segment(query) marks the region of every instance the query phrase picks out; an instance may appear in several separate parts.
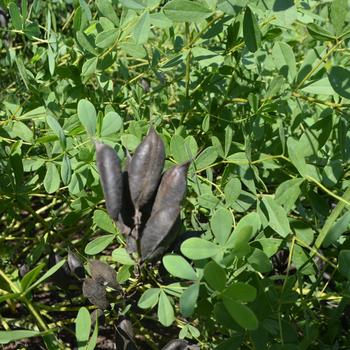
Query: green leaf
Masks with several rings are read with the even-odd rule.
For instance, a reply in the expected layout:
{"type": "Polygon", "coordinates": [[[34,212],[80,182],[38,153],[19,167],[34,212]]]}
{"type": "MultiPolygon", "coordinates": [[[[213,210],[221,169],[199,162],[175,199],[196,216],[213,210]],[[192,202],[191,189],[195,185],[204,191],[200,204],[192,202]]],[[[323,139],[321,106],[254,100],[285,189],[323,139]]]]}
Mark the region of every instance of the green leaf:
{"type": "Polygon", "coordinates": [[[9,11],[13,25],[16,30],[22,30],[23,26],[23,22],[22,17],[20,14],[19,8],[15,2],[10,2],[9,5],[9,11]]]}
{"type": "Polygon", "coordinates": [[[94,105],[89,101],[85,99],[83,99],[79,101],[78,106],[78,117],[80,121],[90,136],[94,136],[96,131],[96,120],[97,122],[96,111],[94,105]]]}
{"type": "Polygon", "coordinates": [[[114,25],[118,26],[119,22],[118,16],[117,15],[112,4],[109,0],[96,0],[96,4],[98,8],[98,9],[104,17],[108,18],[114,25]]]}
{"type": "Polygon", "coordinates": [[[261,44],[261,34],[255,14],[252,11],[249,6],[247,6],[244,13],[243,24],[243,35],[244,41],[248,50],[251,52],[256,52],[260,46],[261,44]]]}
{"type": "Polygon", "coordinates": [[[139,18],[134,29],[134,39],[137,45],[138,44],[143,44],[147,42],[148,40],[150,29],[150,16],[148,11],[146,10],[139,18]]]}
{"type": "Polygon", "coordinates": [[[170,151],[172,155],[177,163],[182,163],[190,159],[191,159],[191,155],[189,151],[186,147],[184,138],[179,135],[173,135],[170,142],[170,151]]]}
{"type": "Polygon", "coordinates": [[[158,318],[160,322],[163,326],[168,327],[172,324],[175,319],[174,312],[174,310],[168,297],[162,289],[160,292],[160,294],[158,306],[158,318]]]}
{"type": "Polygon", "coordinates": [[[235,282],[226,288],[224,292],[222,293],[223,297],[243,302],[251,302],[255,300],[257,292],[256,293],[256,288],[248,284],[240,282],[235,282]]]}
{"type": "Polygon", "coordinates": [[[214,163],[217,158],[218,155],[215,146],[210,146],[202,151],[198,156],[195,161],[196,169],[198,171],[205,168],[209,167],[210,165],[214,163]]]}
{"type": "Polygon", "coordinates": [[[254,330],[258,328],[258,321],[255,315],[251,310],[251,309],[244,305],[229,298],[224,297],[223,301],[226,309],[233,319],[243,328],[249,330],[254,330]]]}
{"type": "Polygon", "coordinates": [[[224,189],[225,199],[227,203],[227,204],[231,206],[238,198],[241,192],[242,188],[241,181],[237,178],[233,178],[229,180],[224,189]]]}
{"type": "Polygon", "coordinates": [[[82,67],[81,75],[86,78],[91,76],[91,75],[95,74],[98,61],[98,57],[94,57],[85,61],[82,67]]]}
{"type": "Polygon", "coordinates": [[[70,159],[66,153],[63,157],[62,163],[61,166],[61,178],[64,185],[68,185],[70,182],[72,175],[71,163],[70,159]]]}
{"type": "Polygon", "coordinates": [[[27,292],[31,290],[37,286],[55,273],[65,264],[66,260],[64,259],[63,259],[53,266],[45,273],[34,283],[27,289],[27,292]]]}
{"type": "Polygon", "coordinates": [[[330,11],[330,18],[331,22],[333,25],[337,34],[339,35],[343,33],[343,31],[345,24],[347,13],[349,12],[349,8],[348,1],[346,0],[333,0],[331,4],[330,11]]]}
{"type": "Polygon", "coordinates": [[[347,232],[350,225],[350,211],[349,211],[344,214],[344,215],[340,217],[330,229],[327,234],[323,242],[323,247],[327,247],[333,243],[335,243],[343,233],[347,232]]]}
{"type": "Polygon", "coordinates": [[[210,221],[211,228],[213,232],[217,242],[222,245],[224,245],[228,238],[231,232],[233,223],[232,216],[231,212],[227,209],[221,208],[216,211],[213,215],[210,221]]]}
{"type": "Polygon", "coordinates": [[[95,41],[96,46],[103,49],[112,47],[115,43],[117,40],[119,33],[119,29],[115,28],[114,29],[110,29],[97,34],[95,41]]]}
{"type": "Polygon", "coordinates": [[[163,264],[167,271],[173,276],[189,280],[196,280],[197,278],[196,274],[194,270],[190,264],[182,257],[178,255],[167,255],[163,257],[163,264]]]}
{"type": "Polygon", "coordinates": [[[328,31],[322,27],[314,23],[310,23],[306,27],[309,33],[314,39],[324,41],[331,41],[335,40],[335,37],[328,31]]]}
{"type": "Polygon", "coordinates": [[[63,150],[66,148],[66,140],[64,132],[58,121],[53,117],[51,115],[47,115],[47,122],[49,126],[57,137],[59,138],[60,143],[63,150]]]}
{"type": "Polygon", "coordinates": [[[109,112],[104,116],[103,121],[102,127],[101,134],[102,137],[114,134],[119,131],[122,127],[123,123],[122,119],[118,113],[111,111],[113,112],[109,112]]]}
{"type": "Polygon", "coordinates": [[[197,22],[203,20],[209,16],[211,12],[208,8],[203,6],[203,4],[198,1],[182,0],[174,0],[167,2],[163,9],[165,15],[175,22],[192,22],[190,23],[197,22]]]}
{"type": "Polygon", "coordinates": [[[143,0],[120,0],[119,2],[121,3],[123,7],[135,10],[142,10],[146,7],[143,0]]]}
{"type": "Polygon", "coordinates": [[[350,280],[350,268],[349,270],[350,262],[350,250],[341,250],[339,254],[338,260],[339,268],[339,272],[345,277],[349,280],[350,280]]]}
{"type": "Polygon", "coordinates": [[[335,95],[335,92],[329,80],[329,77],[324,77],[326,78],[319,79],[305,86],[301,89],[301,91],[317,95],[331,95],[331,96],[335,95]]]}
{"type": "Polygon", "coordinates": [[[268,257],[267,256],[262,250],[258,249],[254,249],[252,253],[248,258],[247,261],[251,266],[253,269],[259,272],[263,273],[270,272],[272,269],[272,264],[268,257]]]}
{"type": "Polygon", "coordinates": [[[60,185],[60,178],[59,173],[56,166],[52,163],[51,162],[46,164],[46,174],[44,180],[44,187],[46,191],[46,192],[50,194],[55,192],[59,189],[60,185]]]}
{"type": "Polygon", "coordinates": [[[276,190],[275,197],[275,199],[276,203],[283,206],[286,212],[289,212],[294,206],[297,199],[298,199],[301,192],[300,185],[303,183],[304,179],[298,178],[293,178],[295,179],[288,180],[280,184],[276,190]]]}
{"type": "Polygon", "coordinates": [[[114,225],[113,221],[109,215],[104,211],[99,209],[96,209],[94,213],[94,217],[93,219],[95,224],[101,229],[108,232],[113,233],[117,233],[117,231],[114,225]]]}
{"type": "Polygon", "coordinates": [[[295,56],[293,51],[291,47],[287,43],[283,42],[276,42],[272,50],[272,57],[276,67],[279,71],[279,73],[291,82],[295,79],[297,73],[295,56]]]}
{"type": "Polygon", "coordinates": [[[94,330],[92,335],[87,345],[86,350],[94,350],[96,346],[97,342],[98,334],[98,318],[96,318],[94,330]]]}
{"type": "Polygon", "coordinates": [[[347,69],[343,67],[337,66],[333,66],[330,71],[328,75],[329,82],[336,93],[345,98],[350,99],[350,70],[347,69]]]}
{"type": "Polygon", "coordinates": [[[158,288],[151,288],[149,289],[148,289],[143,293],[138,302],[138,307],[145,309],[152,308],[158,303],[160,291],[162,291],[158,288]]]}
{"type": "Polygon", "coordinates": [[[192,315],[194,311],[196,304],[199,292],[199,285],[200,284],[196,283],[192,285],[185,289],[180,298],[179,304],[180,307],[180,311],[184,317],[188,317],[192,315]]]}
{"type": "Polygon", "coordinates": [[[21,285],[22,291],[26,291],[26,290],[35,280],[42,270],[45,265],[43,262],[42,264],[40,264],[33,269],[27,273],[25,275],[22,279],[21,281],[21,285]]]}
{"type": "Polygon", "coordinates": [[[89,255],[95,255],[101,252],[114,240],[115,236],[115,235],[111,234],[113,235],[107,235],[101,236],[88,243],[85,248],[84,252],[89,255]]]}
{"type": "Polygon", "coordinates": [[[78,349],[81,350],[86,349],[87,344],[89,339],[91,327],[91,319],[89,311],[84,307],[80,307],[78,314],[75,321],[75,332],[77,340],[78,349]]]}
{"type": "Polygon", "coordinates": [[[134,265],[135,263],[128,253],[125,248],[121,248],[121,247],[114,250],[113,249],[112,256],[113,260],[114,260],[124,265],[134,265]]]}
{"type": "Polygon", "coordinates": [[[289,222],[285,211],[275,200],[270,197],[264,197],[262,201],[266,208],[268,213],[268,223],[270,227],[280,235],[280,236],[285,237],[289,234],[291,230],[290,229],[289,222]]]}
{"type": "Polygon", "coordinates": [[[38,336],[40,335],[40,332],[36,331],[26,330],[18,330],[10,331],[12,330],[8,330],[4,331],[0,331],[0,344],[8,344],[8,343],[27,338],[38,336]]]}
{"type": "Polygon", "coordinates": [[[189,258],[193,260],[198,260],[208,258],[214,256],[220,252],[220,247],[213,243],[204,239],[195,237],[196,238],[191,238],[182,243],[181,250],[182,254],[189,258]]]}
{"type": "Polygon", "coordinates": [[[248,243],[252,236],[253,228],[252,226],[248,225],[249,226],[245,225],[238,228],[239,229],[236,228],[232,234],[227,242],[226,247],[231,248],[234,253],[239,256],[244,256],[248,253],[250,249],[248,243]]]}
{"type": "Polygon", "coordinates": [[[18,121],[15,121],[13,125],[12,130],[13,136],[18,137],[23,140],[27,142],[32,142],[33,140],[33,132],[27,125],[22,122],[18,121]]]}
{"type": "Polygon", "coordinates": [[[222,291],[225,288],[226,284],[226,273],[224,268],[223,268],[214,261],[211,261],[205,265],[204,272],[204,277],[206,281],[210,287],[211,288],[218,291],[222,291]]]}
{"type": "Polygon", "coordinates": [[[97,55],[97,52],[91,40],[85,33],[78,31],[76,34],[76,39],[80,46],[85,50],[90,53],[94,55],[97,55]]]}

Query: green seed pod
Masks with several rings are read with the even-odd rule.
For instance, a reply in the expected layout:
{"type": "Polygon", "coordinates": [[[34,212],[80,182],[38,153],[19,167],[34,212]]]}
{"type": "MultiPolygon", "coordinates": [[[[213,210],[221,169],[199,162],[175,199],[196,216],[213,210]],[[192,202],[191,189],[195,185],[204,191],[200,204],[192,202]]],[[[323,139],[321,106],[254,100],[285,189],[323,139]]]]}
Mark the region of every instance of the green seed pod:
{"type": "Polygon", "coordinates": [[[91,275],[91,277],[102,285],[107,285],[115,289],[120,289],[120,287],[116,280],[116,271],[113,269],[107,264],[98,260],[89,260],[90,269],[91,275]]]}
{"type": "Polygon", "coordinates": [[[142,207],[147,203],[154,193],[159,183],[165,160],[165,150],[163,142],[152,127],[149,132],[149,133],[143,141],[137,148],[128,166],[130,194],[136,210],[142,207]]]}
{"type": "Polygon", "coordinates": [[[157,211],[166,206],[173,206],[175,207],[180,206],[186,192],[186,176],[190,163],[189,161],[182,164],[174,166],[165,172],[162,177],[157,193],[154,204],[152,209],[152,213],[157,211]]]}
{"type": "Polygon", "coordinates": [[[107,210],[110,216],[113,220],[117,221],[120,212],[122,201],[122,180],[121,167],[119,158],[117,154],[112,147],[96,142],[96,159],[97,165],[100,175],[104,196],[106,203],[107,210]]]}
{"type": "Polygon", "coordinates": [[[171,230],[175,223],[180,211],[180,207],[165,207],[152,214],[146,225],[141,237],[141,253],[142,261],[154,259],[158,257],[168,248],[170,244],[177,236],[172,237],[172,232],[171,230]]]}
{"type": "Polygon", "coordinates": [[[94,279],[88,278],[87,277],[84,281],[83,286],[83,294],[92,304],[96,305],[99,309],[104,309],[108,308],[109,304],[106,295],[106,291],[104,286],[94,279]]]}

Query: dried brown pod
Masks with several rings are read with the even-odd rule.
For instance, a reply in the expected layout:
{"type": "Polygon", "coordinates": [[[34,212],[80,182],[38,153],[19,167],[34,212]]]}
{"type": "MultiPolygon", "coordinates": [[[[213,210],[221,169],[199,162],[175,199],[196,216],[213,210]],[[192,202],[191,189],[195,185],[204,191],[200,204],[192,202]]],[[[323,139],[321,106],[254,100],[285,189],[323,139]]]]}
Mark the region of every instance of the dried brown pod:
{"type": "Polygon", "coordinates": [[[78,277],[80,278],[84,278],[85,276],[85,272],[83,264],[76,254],[74,254],[69,248],[68,253],[68,255],[67,260],[70,271],[78,277]]]}
{"type": "Polygon", "coordinates": [[[104,286],[94,279],[90,278],[86,278],[84,281],[83,286],[83,294],[92,304],[96,305],[99,309],[104,309],[108,308],[109,304],[106,295],[106,291],[104,286]]]}
{"type": "Polygon", "coordinates": [[[126,319],[122,319],[118,324],[116,328],[116,348],[122,350],[136,350],[138,349],[135,343],[134,338],[134,334],[132,325],[130,321],[126,319]]]}
{"type": "Polygon", "coordinates": [[[164,207],[169,206],[180,206],[183,199],[186,193],[186,182],[187,172],[190,164],[190,160],[184,163],[173,167],[166,171],[163,175],[158,189],[154,204],[152,209],[152,213],[157,211],[164,207]]]}
{"type": "Polygon", "coordinates": [[[165,160],[165,148],[162,140],[152,127],[148,134],[142,142],[137,148],[128,166],[129,182],[130,194],[136,210],[137,211],[147,203],[153,195],[159,183],[165,160]]]}
{"type": "Polygon", "coordinates": [[[102,285],[106,285],[115,289],[119,289],[120,287],[116,280],[116,271],[107,264],[98,260],[89,260],[90,269],[91,275],[92,278],[102,285]]]}
{"type": "Polygon", "coordinates": [[[180,211],[180,207],[164,207],[151,215],[142,234],[140,243],[141,249],[141,253],[142,261],[155,259],[156,258],[169,247],[170,243],[177,237],[171,237],[172,229],[178,217],[180,211]]]}
{"type": "Polygon", "coordinates": [[[107,210],[109,214],[113,220],[117,221],[120,211],[122,203],[122,178],[121,167],[119,158],[117,154],[113,148],[107,145],[97,142],[96,143],[96,161],[99,172],[104,195],[106,203],[107,210]]]}

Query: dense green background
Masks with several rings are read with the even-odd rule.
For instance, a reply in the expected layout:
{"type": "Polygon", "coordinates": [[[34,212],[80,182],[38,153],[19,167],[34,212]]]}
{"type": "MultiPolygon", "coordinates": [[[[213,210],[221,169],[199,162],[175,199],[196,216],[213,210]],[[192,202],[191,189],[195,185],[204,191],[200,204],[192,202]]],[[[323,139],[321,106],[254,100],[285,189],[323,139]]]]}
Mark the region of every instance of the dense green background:
{"type": "MultiPolygon", "coordinates": [[[[0,243],[0,343],[5,343],[54,328],[54,332],[44,337],[47,348],[74,347],[74,320],[80,308],[76,331],[77,340],[90,338],[80,325],[90,321],[86,298],[61,289],[47,279],[61,264],[45,274],[48,253],[51,249],[66,258],[68,245],[83,259],[94,256],[115,266],[125,294],[117,296],[112,311],[106,313],[105,329],[114,324],[120,312],[133,321],[135,333],[144,335],[144,347],[157,350],[172,338],[185,337],[207,349],[349,349],[350,242],[347,234],[350,222],[349,162],[350,158],[349,106],[350,94],[350,14],[349,1],[237,0],[153,0],[39,1],[17,3],[2,0],[0,4],[9,15],[8,23],[0,31],[0,204],[1,220],[0,243]],[[182,209],[183,231],[199,231],[202,236],[187,240],[175,254],[164,257],[161,264],[143,269],[141,275],[134,273],[134,262],[126,253],[119,233],[106,214],[95,161],[94,138],[113,146],[123,160],[125,148],[132,153],[153,124],[166,146],[167,166],[193,158],[188,177],[188,193],[182,209]],[[24,265],[34,270],[21,279],[17,268],[24,265]]],[[[93,348],[96,341],[94,332],[88,345],[93,348]]]]}

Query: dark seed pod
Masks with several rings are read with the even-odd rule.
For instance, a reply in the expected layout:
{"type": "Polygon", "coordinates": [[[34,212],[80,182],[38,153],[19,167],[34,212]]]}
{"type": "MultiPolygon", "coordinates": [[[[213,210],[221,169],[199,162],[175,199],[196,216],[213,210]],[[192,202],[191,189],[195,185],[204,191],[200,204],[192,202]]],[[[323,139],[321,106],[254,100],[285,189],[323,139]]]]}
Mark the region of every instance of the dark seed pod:
{"type": "Polygon", "coordinates": [[[136,350],[138,349],[135,343],[134,338],[134,334],[131,322],[126,319],[124,319],[117,325],[116,330],[116,348],[122,350],[136,350]]]}
{"type": "MultiPolygon", "coordinates": [[[[51,280],[58,286],[63,289],[66,289],[72,282],[72,276],[70,275],[70,271],[68,266],[66,262],[64,265],[51,276],[51,280]]],[[[49,256],[48,265],[49,269],[55,265],[63,259],[58,255],[53,252],[51,252],[49,256]]]]}
{"type": "Polygon", "coordinates": [[[69,248],[68,252],[68,256],[67,259],[69,268],[71,272],[71,273],[75,274],[78,278],[84,278],[85,276],[85,271],[82,263],[76,254],[74,254],[69,248]]]}
{"type": "Polygon", "coordinates": [[[164,207],[153,214],[148,221],[144,230],[141,237],[141,253],[142,261],[149,260],[157,258],[160,254],[168,248],[170,244],[176,237],[172,237],[171,230],[175,223],[180,211],[180,207],[164,207]]]}
{"type": "Polygon", "coordinates": [[[22,264],[19,268],[19,274],[22,279],[30,270],[29,266],[26,264],[22,264]]]}
{"type": "Polygon", "coordinates": [[[190,345],[187,341],[180,339],[176,339],[178,340],[173,340],[166,344],[161,350],[200,350],[199,346],[195,345],[190,345]]]}
{"type": "Polygon", "coordinates": [[[106,295],[106,291],[104,286],[94,279],[88,278],[87,277],[84,281],[83,286],[83,294],[92,304],[96,305],[99,309],[104,309],[108,308],[109,304],[106,295]]]}
{"type": "Polygon", "coordinates": [[[182,164],[174,166],[165,172],[162,177],[157,193],[154,204],[152,209],[152,213],[157,211],[166,206],[180,206],[186,192],[186,176],[190,163],[189,161],[182,164]]]}
{"type": "Polygon", "coordinates": [[[134,224],[133,219],[135,212],[134,206],[131,197],[129,186],[129,176],[127,171],[124,171],[122,175],[123,183],[122,205],[118,220],[121,232],[126,236],[129,234],[134,224]]]}
{"type": "Polygon", "coordinates": [[[91,322],[93,326],[96,322],[96,318],[98,320],[98,324],[101,325],[103,325],[105,319],[104,312],[100,309],[95,309],[91,314],[91,322]]]}
{"type": "Polygon", "coordinates": [[[149,133],[143,141],[137,148],[128,167],[129,179],[129,186],[132,200],[136,210],[144,206],[150,199],[154,193],[159,183],[165,160],[165,150],[163,142],[152,127],[149,132],[149,133]]]}
{"type": "Polygon", "coordinates": [[[119,158],[117,154],[112,147],[96,142],[96,160],[101,180],[104,196],[106,203],[107,210],[111,218],[116,221],[118,218],[120,212],[122,201],[122,180],[121,167],[119,158]]]}
{"type": "Polygon", "coordinates": [[[119,289],[120,287],[116,280],[116,273],[114,269],[113,269],[107,264],[98,260],[89,260],[90,269],[92,278],[102,285],[106,285],[115,289],[119,289]]]}

